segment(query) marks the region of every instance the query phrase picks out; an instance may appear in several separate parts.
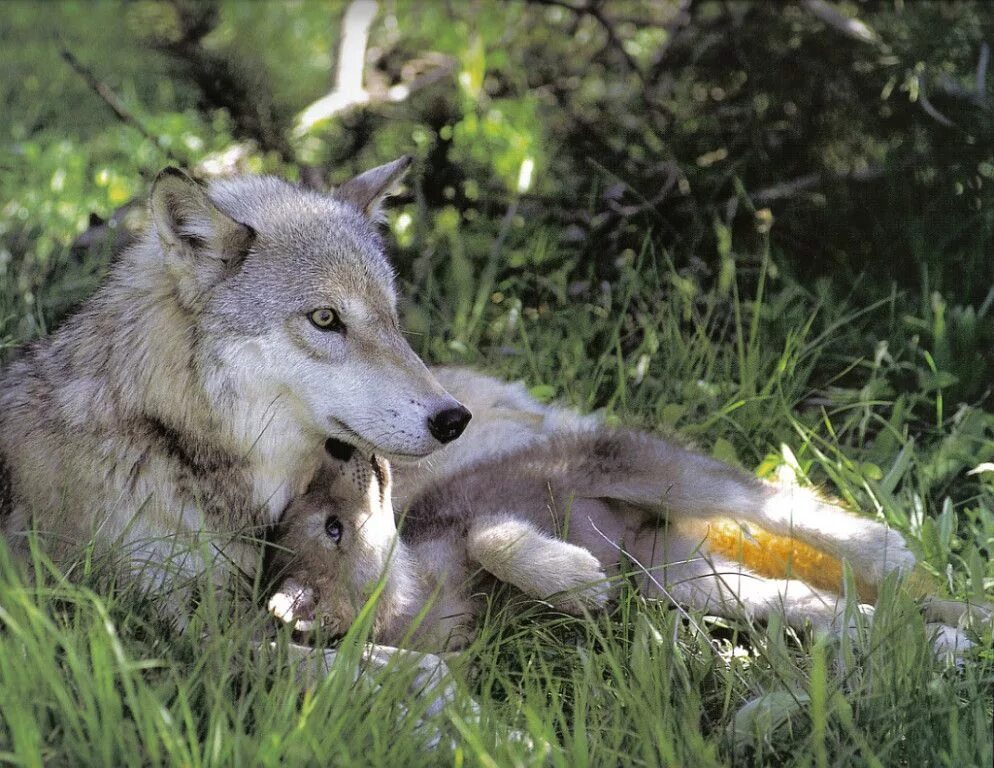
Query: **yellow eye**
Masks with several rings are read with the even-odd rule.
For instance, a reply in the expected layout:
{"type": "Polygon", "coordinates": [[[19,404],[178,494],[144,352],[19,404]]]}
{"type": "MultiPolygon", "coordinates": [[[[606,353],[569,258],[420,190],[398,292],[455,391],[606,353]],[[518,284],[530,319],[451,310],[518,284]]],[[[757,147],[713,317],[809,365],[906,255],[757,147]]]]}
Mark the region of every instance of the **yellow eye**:
{"type": "Polygon", "coordinates": [[[311,323],[318,329],[324,331],[344,332],[345,326],[341,321],[338,314],[334,309],[328,308],[321,308],[313,311],[308,316],[311,323]]]}

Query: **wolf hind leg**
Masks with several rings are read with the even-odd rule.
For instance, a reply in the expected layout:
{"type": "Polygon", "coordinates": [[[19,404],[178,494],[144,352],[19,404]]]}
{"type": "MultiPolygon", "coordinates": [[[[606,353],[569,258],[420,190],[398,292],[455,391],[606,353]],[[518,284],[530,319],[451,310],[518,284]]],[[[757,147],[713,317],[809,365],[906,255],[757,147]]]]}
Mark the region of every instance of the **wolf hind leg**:
{"type": "Polygon", "coordinates": [[[960,628],[940,622],[926,622],[926,629],[932,649],[940,659],[949,659],[958,666],[965,664],[964,655],[976,645],[960,628]]]}
{"type": "Polygon", "coordinates": [[[592,434],[590,450],[616,456],[614,463],[600,461],[581,495],[624,502],[645,511],[648,516],[673,521],[724,518],[755,525],[769,533],[793,538],[839,560],[845,559],[869,583],[878,585],[889,572],[910,571],[917,562],[902,536],[879,522],[851,513],[808,490],[792,485],[766,483],[719,461],[687,450],[668,441],[637,432],[617,431],[604,435],[592,434]]]}
{"type": "Polygon", "coordinates": [[[960,624],[967,624],[986,625],[991,623],[994,618],[994,610],[990,604],[973,600],[955,600],[930,597],[924,600],[922,606],[923,613],[927,621],[956,626],[960,624]]]}
{"type": "MultiPolygon", "coordinates": [[[[874,607],[866,604],[850,605],[844,596],[814,588],[802,581],[794,579],[771,579],[754,574],[736,561],[691,555],[682,561],[676,560],[648,569],[644,593],[648,598],[664,599],[678,606],[731,619],[746,619],[750,621],[766,621],[774,614],[781,616],[787,625],[802,631],[809,625],[814,632],[837,637],[845,633],[853,636],[857,628],[856,616],[848,608],[855,608],[870,622],[874,617],[874,607]]],[[[963,656],[975,645],[955,623],[952,612],[940,616],[942,610],[954,610],[952,606],[926,607],[926,631],[933,651],[939,659],[950,659],[959,665],[963,664],[963,656]]]]}
{"type": "MultiPolygon", "coordinates": [[[[731,492],[712,507],[711,518],[720,516],[745,523],[754,524],[769,533],[792,538],[840,561],[846,560],[865,582],[875,586],[880,584],[888,574],[893,572],[910,573],[917,561],[901,534],[878,521],[849,512],[837,504],[824,500],[810,490],[793,485],[773,485],[749,478],[748,482],[732,483],[724,476],[720,482],[729,483],[731,492]]],[[[680,518],[682,510],[674,509],[676,516],[680,518]]]]}
{"type": "Polygon", "coordinates": [[[755,517],[756,524],[771,533],[794,537],[839,560],[846,560],[864,581],[878,586],[888,574],[894,572],[909,574],[916,564],[916,559],[901,534],[878,521],[850,513],[835,504],[821,499],[811,491],[795,486],[773,486],[772,491],[762,503],[755,517]]]}
{"type": "Polygon", "coordinates": [[[992,620],[992,607],[986,603],[974,601],[961,601],[927,598],[922,605],[922,610],[933,648],[940,657],[951,659],[962,666],[964,654],[975,645],[963,628],[969,628],[979,634],[983,634],[985,627],[989,626],[992,620]]]}
{"type": "MultiPolygon", "coordinates": [[[[702,555],[690,540],[683,541],[678,539],[663,543],[664,549],[651,556],[644,541],[630,553],[636,567],[644,573],[639,583],[647,598],[665,599],[679,606],[727,618],[765,622],[774,614],[781,616],[789,626],[803,631],[809,624],[814,631],[834,635],[853,630],[846,618],[846,599],[838,594],[817,589],[800,580],[767,578],[752,572],[740,563],[730,559],[702,555]]],[[[859,609],[870,616],[873,612],[873,606],[861,605],[859,609]]]]}
{"type": "Polygon", "coordinates": [[[569,612],[581,612],[585,608],[603,607],[608,597],[607,577],[599,560],[587,550],[548,535],[532,524],[512,515],[490,515],[474,520],[467,533],[467,551],[470,558],[498,579],[516,587],[529,596],[541,599],[557,596],[552,601],[555,606],[569,612]]]}

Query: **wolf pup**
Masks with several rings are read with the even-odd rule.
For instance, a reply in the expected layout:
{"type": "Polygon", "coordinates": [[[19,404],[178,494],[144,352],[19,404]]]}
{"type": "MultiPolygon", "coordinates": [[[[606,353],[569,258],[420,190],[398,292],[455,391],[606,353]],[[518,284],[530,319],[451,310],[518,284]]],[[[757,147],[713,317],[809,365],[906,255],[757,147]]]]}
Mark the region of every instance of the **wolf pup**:
{"type": "MultiPolygon", "coordinates": [[[[900,535],[876,521],[846,512],[842,508],[802,489],[766,484],[722,463],[663,440],[646,437],[645,451],[632,449],[618,457],[623,463],[592,463],[611,482],[626,489],[637,483],[648,484],[637,487],[665,491],[666,516],[671,520],[716,519],[732,520],[764,532],[798,541],[836,561],[848,560],[856,573],[866,575],[868,582],[878,583],[891,571],[911,571],[917,560],[900,535]]],[[[550,437],[605,430],[598,418],[535,400],[520,382],[505,382],[470,369],[440,366],[432,371],[447,389],[474,411],[474,419],[456,445],[445,447],[427,459],[395,466],[394,503],[401,510],[435,484],[466,476],[471,466],[496,465],[505,457],[534,445],[547,444],[550,437]]],[[[571,471],[579,472],[579,465],[571,465],[571,471]]]]}
{"type": "Polygon", "coordinates": [[[100,550],[118,547],[145,584],[156,588],[203,567],[206,553],[224,552],[218,561],[252,572],[259,547],[239,537],[276,521],[290,500],[306,489],[320,463],[325,440],[331,437],[387,457],[422,457],[460,436],[471,414],[441,387],[406,341],[398,324],[394,276],[375,225],[379,204],[410,165],[406,157],[357,176],[326,196],[271,177],[238,177],[201,186],[174,168],[159,173],[151,193],[151,225],[140,241],[117,260],[99,291],[53,335],[33,344],[0,374],[0,529],[13,549],[24,552],[28,532],[38,533],[58,560],[68,560],[90,541],[100,550]]]}
{"type": "MultiPolygon", "coordinates": [[[[864,561],[867,526],[876,526],[879,541],[906,553],[896,533],[851,515],[801,490],[788,491],[756,481],[731,468],[644,433],[603,428],[562,429],[529,444],[466,468],[430,485],[408,505],[398,539],[391,504],[391,476],[384,460],[332,444],[333,455],[309,491],[289,507],[278,529],[274,567],[282,579],[268,604],[271,612],[300,631],[322,625],[332,633],[344,632],[382,578],[373,635],[380,643],[411,643],[425,650],[457,649],[472,637],[483,594],[499,580],[569,612],[604,605],[622,573],[634,573],[643,594],[718,615],[762,620],[777,612],[793,627],[839,634],[849,628],[839,560],[803,541],[822,542],[825,515],[848,521],[848,530],[863,533],[862,544],[851,547],[861,573],[860,596],[872,600],[875,588],[890,569],[911,564],[906,558],[889,565],[886,548],[864,561]],[[777,508],[788,502],[788,492],[801,516],[795,539],[782,527],[777,535],[722,516],[757,517],[758,499],[777,508]]],[[[970,643],[956,628],[936,623],[937,648],[964,650],[970,643]]],[[[779,528],[776,516],[763,518],[771,528],[779,528]]]]}

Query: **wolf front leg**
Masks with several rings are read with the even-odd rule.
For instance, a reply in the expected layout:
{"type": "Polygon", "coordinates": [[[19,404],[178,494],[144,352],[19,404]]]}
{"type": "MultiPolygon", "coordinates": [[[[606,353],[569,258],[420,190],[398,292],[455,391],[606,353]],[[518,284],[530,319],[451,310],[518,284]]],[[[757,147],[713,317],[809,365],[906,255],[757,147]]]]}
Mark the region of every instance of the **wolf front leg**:
{"type": "Polygon", "coordinates": [[[467,555],[499,580],[513,585],[529,596],[545,600],[553,596],[552,604],[565,611],[579,613],[584,609],[603,607],[608,597],[607,577],[599,560],[587,550],[548,535],[532,524],[510,514],[486,516],[473,521],[467,535],[467,555]]]}
{"type": "MultiPolygon", "coordinates": [[[[364,683],[378,689],[380,676],[389,671],[399,671],[410,675],[408,704],[398,704],[402,718],[407,714],[407,705],[418,699],[427,703],[416,726],[426,738],[425,750],[435,750],[450,734],[438,726],[443,710],[456,704],[458,700],[456,684],[445,661],[437,655],[377,644],[366,644],[356,666],[351,666],[352,656],[339,660],[339,650],[287,643],[285,662],[287,667],[302,686],[315,687],[326,678],[337,673],[350,676],[355,684],[364,683]]],[[[271,654],[279,660],[283,651],[278,641],[256,643],[256,653],[271,654]]],[[[472,716],[478,716],[480,706],[469,698],[464,705],[472,716]]]]}

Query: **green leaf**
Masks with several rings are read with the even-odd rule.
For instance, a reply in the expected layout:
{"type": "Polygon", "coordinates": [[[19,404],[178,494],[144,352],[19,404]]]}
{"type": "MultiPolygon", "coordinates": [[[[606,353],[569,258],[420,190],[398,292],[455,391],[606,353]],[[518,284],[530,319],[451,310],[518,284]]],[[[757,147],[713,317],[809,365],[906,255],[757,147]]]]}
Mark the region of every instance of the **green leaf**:
{"type": "Polygon", "coordinates": [[[712,446],[711,455],[715,458],[726,463],[736,465],[740,465],[739,459],[736,451],[734,447],[728,440],[719,437],[712,446]]]}
{"type": "Polygon", "coordinates": [[[534,398],[543,403],[551,402],[557,395],[557,390],[555,386],[546,384],[539,384],[529,388],[529,392],[534,398]]]}

